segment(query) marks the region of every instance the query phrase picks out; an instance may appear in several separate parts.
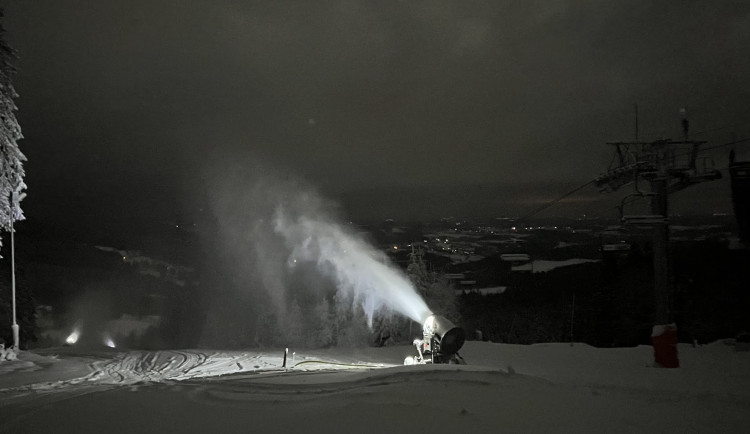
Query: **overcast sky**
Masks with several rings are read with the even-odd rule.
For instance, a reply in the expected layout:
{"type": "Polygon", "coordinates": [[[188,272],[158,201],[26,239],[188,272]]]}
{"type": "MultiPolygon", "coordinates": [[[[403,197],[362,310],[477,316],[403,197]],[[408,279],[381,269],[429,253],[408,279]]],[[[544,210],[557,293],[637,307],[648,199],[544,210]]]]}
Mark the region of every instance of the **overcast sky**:
{"type": "MultiPolygon", "coordinates": [[[[679,109],[687,106],[692,132],[710,131],[693,137],[719,144],[750,135],[750,1],[510,1],[198,0],[4,0],[6,39],[18,52],[16,85],[18,114],[25,137],[20,143],[29,160],[26,166],[30,203],[86,189],[135,188],[141,196],[146,183],[180,196],[195,187],[217,154],[238,159],[257,159],[293,171],[332,195],[362,198],[378,192],[464,187],[485,192],[477,201],[491,197],[493,189],[549,198],[596,176],[607,167],[613,154],[606,141],[634,139],[633,104],[639,103],[641,138],[680,137],[679,109]],[[544,196],[547,186],[564,186],[544,196]]],[[[726,166],[726,148],[715,154],[718,166],[726,166]]]]}

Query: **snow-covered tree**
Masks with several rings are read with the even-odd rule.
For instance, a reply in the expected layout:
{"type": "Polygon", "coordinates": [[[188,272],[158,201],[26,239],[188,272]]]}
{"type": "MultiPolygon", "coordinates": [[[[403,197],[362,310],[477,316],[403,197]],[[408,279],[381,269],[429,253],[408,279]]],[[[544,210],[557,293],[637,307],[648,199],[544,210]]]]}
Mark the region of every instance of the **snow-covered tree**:
{"type": "MultiPolygon", "coordinates": [[[[5,41],[3,24],[0,22],[0,227],[5,230],[10,230],[11,222],[24,219],[23,213],[18,203],[25,194],[24,172],[23,163],[27,159],[20,150],[16,142],[22,138],[21,129],[14,114],[17,109],[13,99],[18,96],[12,84],[12,77],[15,72],[13,61],[16,57],[14,51],[5,41]],[[16,200],[13,204],[14,191],[16,200]]],[[[3,15],[0,9],[0,19],[3,15]]]]}
{"type": "Polygon", "coordinates": [[[428,270],[427,265],[423,259],[423,253],[420,249],[410,254],[411,260],[407,270],[407,274],[415,287],[425,300],[432,311],[446,317],[450,320],[456,322],[460,321],[460,316],[456,303],[456,298],[452,287],[448,281],[440,274],[434,271],[428,270]]]}
{"type": "Polygon", "coordinates": [[[311,348],[323,348],[331,346],[334,342],[335,324],[335,317],[330,304],[328,300],[324,297],[313,309],[311,313],[310,324],[310,335],[309,339],[311,348]]]}

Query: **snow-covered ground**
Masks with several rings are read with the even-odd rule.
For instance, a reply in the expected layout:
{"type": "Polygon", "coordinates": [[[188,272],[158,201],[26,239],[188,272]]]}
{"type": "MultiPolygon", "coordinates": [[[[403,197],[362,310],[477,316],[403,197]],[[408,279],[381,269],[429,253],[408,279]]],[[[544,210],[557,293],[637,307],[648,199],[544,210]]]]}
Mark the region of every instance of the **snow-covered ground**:
{"type": "Polygon", "coordinates": [[[461,353],[469,365],[401,366],[404,356],[413,354],[413,347],[404,346],[353,350],[335,349],[289,353],[288,369],[281,368],[283,351],[254,352],[193,350],[121,353],[107,349],[87,351],[69,347],[41,352],[23,352],[18,361],[0,363],[0,433],[258,432],[346,433],[571,432],[748,432],[750,428],[750,352],[739,352],[727,341],[699,347],[680,346],[681,369],[651,368],[652,348],[597,349],[581,344],[543,344],[528,346],[467,342],[461,353]]]}
{"type": "Polygon", "coordinates": [[[512,267],[512,271],[529,271],[535,273],[541,273],[551,271],[557,268],[565,267],[573,265],[577,265],[592,262],[598,262],[600,260],[576,258],[556,261],[550,260],[534,260],[529,263],[512,267]]]}

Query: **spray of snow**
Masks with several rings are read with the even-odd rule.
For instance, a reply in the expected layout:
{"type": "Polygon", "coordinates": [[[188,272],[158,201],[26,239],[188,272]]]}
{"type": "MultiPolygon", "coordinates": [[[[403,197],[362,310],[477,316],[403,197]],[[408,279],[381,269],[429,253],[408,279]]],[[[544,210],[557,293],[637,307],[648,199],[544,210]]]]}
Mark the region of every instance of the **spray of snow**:
{"type": "Polygon", "coordinates": [[[352,295],[354,300],[360,302],[367,317],[368,324],[371,328],[374,314],[386,306],[419,323],[432,313],[406,276],[386,263],[383,255],[361,240],[349,233],[341,226],[323,218],[303,214],[296,217],[280,206],[274,216],[274,230],[283,236],[291,254],[287,263],[289,267],[296,267],[299,262],[313,262],[321,274],[334,278],[338,291],[352,295]]]}
{"type": "Polygon", "coordinates": [[[218,231],[209,241],[214,244],[213,269],[222,270],[213,275],[211,304],[201,340],[213,344],[232,345],[227,336],[239,342],[254,342],[258,344],[287,344],[305,332],[324,330],[309,339],[318,339],[320,345],[328,345],[333,340],[323,331],[333,330],[338,343],[348,345],[354,340],[364,340],[352,321],[364,311],[364,320],[374,329],[373,316],[399,314],[421,323],[431,312],[404,272],[390,263],[385,253],[371,246],[351,223],[342,224],[336,203],[327,199],[303,180],[258,161],[236,161],[217,161],[208,176],[210,210],[218,231]],[[237,329],[247,334],[240,338],[237,329]],[[345,313],[350,305],[351,315],[345,313]]]}

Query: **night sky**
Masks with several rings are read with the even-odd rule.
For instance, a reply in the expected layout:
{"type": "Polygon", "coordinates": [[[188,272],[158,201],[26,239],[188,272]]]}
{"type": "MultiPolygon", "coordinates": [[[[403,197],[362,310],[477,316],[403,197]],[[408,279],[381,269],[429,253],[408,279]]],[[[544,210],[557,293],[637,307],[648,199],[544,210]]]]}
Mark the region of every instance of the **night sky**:
{"type": "MultiPolygon", "coordinates": [[[[344,204],[353,216],[436,217],[464,212],[519,214],[595,177],[608,167],[613,151],[605,142],[634,139],[634,105],[638,103],[640,138],[680,137],[680,108],[686,106],[693,136],[715,145],[750,136],[750,3],[745,1],[412,1],[80,0],[4,0],[6,41],[18,51],[16,83],[19,122],[26,137],[19,143],[28,158],[26,211],[51,215],[77,200],[90,204],[117,203],[125,212],[148,213],[151,205],[169,198],[184,204],[203,197],[206,173],[216,173],[218,161],[258,161],[296,174],[344,204]]],[[[680,193],[685,209],[731,212],[726,180],[680,193]]],[[[598,211],[611,208],[593,188],[572,199],[598,211]]],[[[726,167],[728,147],[713,151],[717,168],[726,167]]]]}

